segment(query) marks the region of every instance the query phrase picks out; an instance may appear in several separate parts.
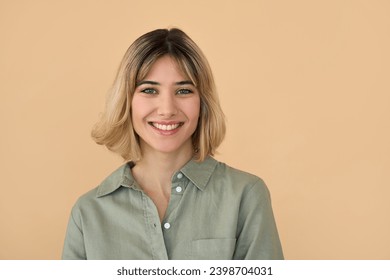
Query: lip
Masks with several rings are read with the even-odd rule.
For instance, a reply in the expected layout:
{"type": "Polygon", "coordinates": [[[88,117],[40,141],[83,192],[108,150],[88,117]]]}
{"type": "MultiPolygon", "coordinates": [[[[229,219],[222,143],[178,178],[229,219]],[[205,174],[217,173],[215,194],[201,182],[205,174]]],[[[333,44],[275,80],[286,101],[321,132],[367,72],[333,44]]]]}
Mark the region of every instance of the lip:
{"type": "Polygon", "coordinates": [[[160,134],[165,135],[172,135],[174,134],[183,126],[184,122],[174,121],[151,121],[147,123],[156,131],[160,134]]]}
{"type": "Polygon", "coordinates": [[[177,124],[184,123],[181,121],[149,121],[147,122],[151,124],[154,123],[160,124],[164,125],[168,125],[177,124]]]}

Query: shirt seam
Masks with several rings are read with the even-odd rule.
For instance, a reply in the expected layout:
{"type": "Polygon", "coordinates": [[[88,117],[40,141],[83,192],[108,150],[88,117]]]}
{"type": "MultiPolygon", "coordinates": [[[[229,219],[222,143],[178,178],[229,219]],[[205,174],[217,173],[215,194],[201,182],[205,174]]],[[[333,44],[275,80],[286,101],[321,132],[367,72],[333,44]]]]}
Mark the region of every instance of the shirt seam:
{"type": "MultiPolygon", "coordinates": [[[[83,232],[79,225],[77,223],[74,216],[76,214],[74,213],[76,210],[75,208],[71,213],[71,217],[73,222],[81,234],[83,234],[83,232]]],[[[78,216],[80,216],[80,213],[78,213],[78,216]]]]}

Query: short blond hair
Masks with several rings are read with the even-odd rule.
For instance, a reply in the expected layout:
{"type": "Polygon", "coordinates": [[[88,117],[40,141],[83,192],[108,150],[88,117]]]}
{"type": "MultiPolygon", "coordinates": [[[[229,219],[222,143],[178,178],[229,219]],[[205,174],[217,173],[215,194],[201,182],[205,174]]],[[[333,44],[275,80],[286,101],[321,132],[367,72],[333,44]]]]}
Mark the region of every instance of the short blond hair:
{"type": "Polygon", "coordinates": [[[121,155],[124,160],[138,160],[142,158],[142,153],[139,142],[139,137],[134,130],[131,117],[131,102],[138,82],[144,79],[155,61],[165,55],[172,57],[178,64],[183,73],[192,81],[199,92],[200,98],[200,116],[197,128],[192,136],[192,140],[195,158],[200,161],[204,160],[208,155],[213,155],[225,137],[225,117],[221,108],[216,90],[212,71],[206,58],[200,49],[189,36],[179,29],[159,29],[146,33],[134,41],[126,52],[122,60],[112,87],[108,94],[105,110],[92,130],[91,136],[97,144],[104,145],[110,150],[121,155]]]}

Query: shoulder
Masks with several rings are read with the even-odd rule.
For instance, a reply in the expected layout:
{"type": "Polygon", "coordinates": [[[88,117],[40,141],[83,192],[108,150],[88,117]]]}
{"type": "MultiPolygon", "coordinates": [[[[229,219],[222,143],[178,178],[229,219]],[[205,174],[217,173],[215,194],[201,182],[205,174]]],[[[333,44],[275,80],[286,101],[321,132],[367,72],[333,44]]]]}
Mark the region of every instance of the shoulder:
{"type": "Polygon", "coordinates": [[[252,182],[263,181],[261,178],[256,175],[250,173],[236,168],[229,165],[225,163],[217,161],[217,164],[215,170],[215,176],[219,176],[221,177],[223,176],[233,180],[238,180],[238,181],[251,183],[252,182]]]}
{"type": "Polygon", "coordinates": [[[74,208],[78,208],[88,206],[97,202],[101,198],[105,196],[114,192],[122,186],[127,186],[131,185],[131,180],[129,174],[127,174],[130,168],[128,163],[122,165],[105,178],[101,183],[92,189],[85,193],[80,196],[77,200],[75,204],[74,208]]]}
{"type": "Polygon", "coordinates": [[[239,182],[243,184],[253,185],[258,184],[265,185],[264,181],[258,176],[248,172],[238,169],[227,164],[222,162],[217,161],[216,167],[214,172],[214,176],[219,179],[223,179],[225,178],[233,182],[239,182]]]}
{"type": "Polygon", "coordinates": [[[258,176],[231,166],[225,163],[217,161],[215,169],[211,178],[212,184],[221,184],[225,188],[229,187],[240,191],[246,193],[268,194],[269,192],[267,187],[263,179],[258,176]]]}
{"type": "Polygon", "coordinates": [[[186,164],[181,170],[199,189],[203,190],[207,188],[211,188],[216,189],[223,188],[226,190],[230,188],[238,189],[258,184],[259,185],[265,185],[262,179],[257,176],[241,170],[232,167],[209,156],[204,161],[198,162],[193,160],[186,164]]]}

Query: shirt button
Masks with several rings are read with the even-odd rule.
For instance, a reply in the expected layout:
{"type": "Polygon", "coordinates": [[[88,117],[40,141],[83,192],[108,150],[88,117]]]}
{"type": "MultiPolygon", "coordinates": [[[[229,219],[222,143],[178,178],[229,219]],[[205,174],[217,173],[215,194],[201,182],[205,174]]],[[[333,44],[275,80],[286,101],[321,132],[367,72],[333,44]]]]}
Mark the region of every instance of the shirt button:
{"type": "Polygon", "coordinates": [[[165,223],[164,226],[165,229],[169,229],[171,225],[169,223],[165,223]]]}
{"type": "Polygon", "coordinates": [[[176,186],[176,192],[180,193],[181,191],[182,193],[182,187],[178,186],[177,188],[176,186]]]}
{"type": "Polygon", "coordinates": [[[184,176],[183,175],[182,173],[178,173],[177,178],[180,179],[184,176]]]}

